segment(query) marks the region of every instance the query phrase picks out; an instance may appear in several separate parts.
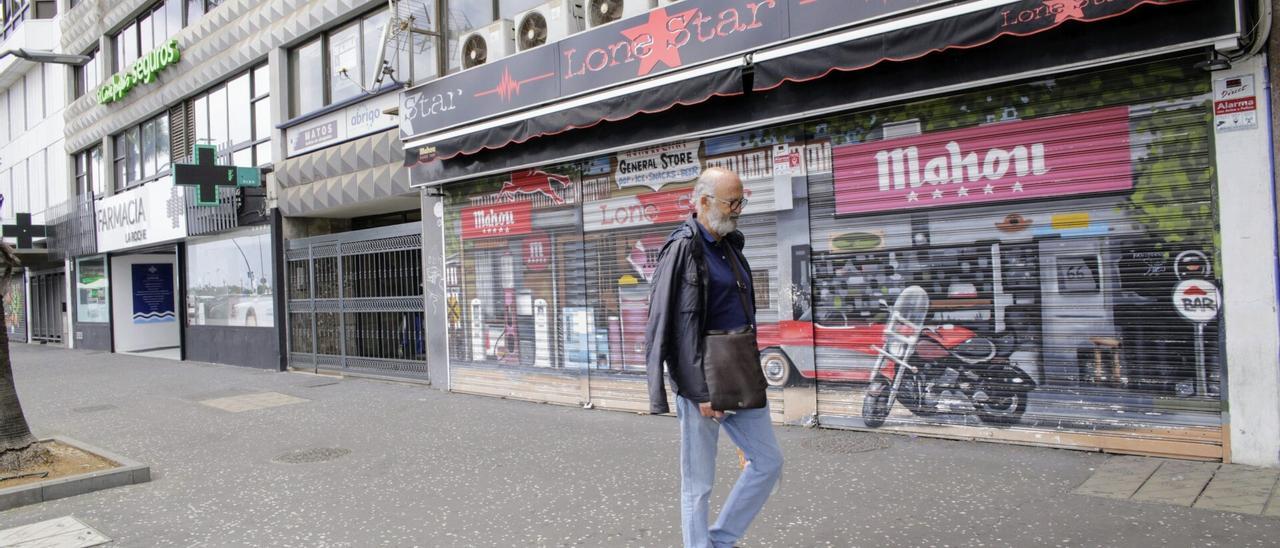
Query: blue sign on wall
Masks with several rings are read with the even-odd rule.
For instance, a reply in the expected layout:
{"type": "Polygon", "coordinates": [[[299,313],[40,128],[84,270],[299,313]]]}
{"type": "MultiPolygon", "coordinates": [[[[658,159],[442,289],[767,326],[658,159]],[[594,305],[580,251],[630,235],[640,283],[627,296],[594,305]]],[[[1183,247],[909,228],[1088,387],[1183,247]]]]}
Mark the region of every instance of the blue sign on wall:
{"type": "Polygon", "coordinates": [[[132,264],[133,324],[166,323],[176,321],[174,290],[173,265],[169,263],[132,264]]]}

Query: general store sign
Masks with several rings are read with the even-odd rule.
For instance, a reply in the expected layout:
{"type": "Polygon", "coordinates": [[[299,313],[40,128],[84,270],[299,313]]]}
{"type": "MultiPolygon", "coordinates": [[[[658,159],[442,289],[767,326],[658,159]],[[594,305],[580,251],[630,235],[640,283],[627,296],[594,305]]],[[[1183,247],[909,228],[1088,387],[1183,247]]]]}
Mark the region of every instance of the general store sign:
{"type": "Polygon", "coordinates": [[[656,190],[669,183],[690,181],[697,178],[702,172],[703,162],[699,152],[699,141],[691,141],[621,153],[617,155],[617,165],[615,171],[615,180],[619,188],[643,186],[656,190]]]}
{"type": "Polygon", "coordinates": [[[1007,122],[959,130],[930,133],[914,137],[833,147],[837,214],[908,210],[1125,190],[1132,188],[1132,175],[1128,107],[1116,107],[1083,113],[1026,121],[1007,122]]]}
{"type": "Polygon", "coordinates": [[[532,204],[526,201],[488,206],[476,206],[464,208],[461,212],[462,232],[462,239],[469,239],[511,236],[529,234],[532,230],[532,204]]]}
{"type": "Polygon", "coordinates": [[[570,36],[563,40],[432,81],[401,93],[401,136],[406,139],[493,116],[742,53],[785,40],[872,19],[930,4],[932,0],[888,0],[869,2],[842,0],[685,0],[676,4],[663,6],[637,16],[570,36]]]}
{"type": "Polygon", "coordinates": [[[184,189],[175,186],[167,179],[161,179],[135,189],[101,199],[96,204],[97,238],[99,251],[106,252],[165,242],[184,238],[187,234],[185,214],[186,204],[184,189]]]}
{"type": "Polygon", "coordinates": [[[163,46],[144,55],[132,64],[129,70],[111,76],[96,92],[98,103],[103,105],[123,99],[136,85],[155,81],[157,74],[180,60],[180,50],[176,40],[170,40],[163,46]]]}
{"type": "Polygon", "coordinates": [[[387,93],[286,129],[287,155],[290,157],[395,127],[397,123],[396,117],[384,114],[385,110],[395,107],[398,99],[396,94],[387,93]]]}

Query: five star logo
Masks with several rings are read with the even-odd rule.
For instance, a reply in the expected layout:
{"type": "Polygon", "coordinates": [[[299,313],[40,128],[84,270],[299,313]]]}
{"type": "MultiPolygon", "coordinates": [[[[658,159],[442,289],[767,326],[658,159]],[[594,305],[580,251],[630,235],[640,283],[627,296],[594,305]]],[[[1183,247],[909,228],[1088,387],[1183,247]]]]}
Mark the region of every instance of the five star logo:
{"type": "Polygon", "coordinates": [[[1085,17],[1083,13],[1083,7],[1087,2],[1080,0],[1044,0],[1044,4],[1049,8],[1050,12],[1055,14],[1055,18],[1054,23],[1060,23],[1069,19],[1082,19],[1085,17]]]}
{"type": "Polygon", "coordinates": [[[957,191],[957,196],[960,197],[967,197],[968,195],[968,189],[963,186],[961,186],[957,191]]]}
{"type": "Polygon", "coordinates": [[[983,192],[984,192],[985,195],[989,195],[994,193],[994,188],[991,184],[987,184],[984,188],[983,192]]]}
{"type": "Polygon", "coordinates": [[[914,202],[918,201],[918,195],[916,192],[912,191],[908,193],[907,197],[907,201],[910,202],[914,202]]]}
{"type": "Polygon", "coordinates": [[[1021,183],[1019,182],[1015,182],[1011,189],[1011,192],[1017,193],[1019,192],[1023,192],[1023,187],[1021,183]]]}
{"type": "Polygon", "coordinates": [[[932,194],[932,198],[936,200],[937,199],[942,198],[944,194],[942,190],[940,189],[935,189],[932,194]]]}
{"type": "Polygon", "coordinates": [[[638,72],[639,76],[648,75],[660,62],[671,68],[679,68],[682,63],[676,43],[676,31],[683,30],[698,9],[689,10],[669,16],[665,8],[650,10],[648,21],[643,24],[620,31],[624,36],[634,44],[641,42],[652,42],[650,54],[641,58],[638,72]]]}

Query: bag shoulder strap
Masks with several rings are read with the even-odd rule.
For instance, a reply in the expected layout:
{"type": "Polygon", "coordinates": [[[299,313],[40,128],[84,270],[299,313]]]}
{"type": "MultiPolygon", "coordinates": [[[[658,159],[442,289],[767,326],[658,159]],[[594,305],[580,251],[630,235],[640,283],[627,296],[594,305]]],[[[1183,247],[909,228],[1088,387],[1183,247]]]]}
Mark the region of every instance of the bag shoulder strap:
{"type": "Polygon", "coordinates": [[[754,315],[746,297],[747,290],[750,286],[744,282],[743,278],[742,269],[737,258],[737,251],[731,243],[725,242],[729,247],[728,254],[730,258],[731,266],[737,285],[737,293],[744,310],[744,314],[750,324],[754,329],[754,315]]]}

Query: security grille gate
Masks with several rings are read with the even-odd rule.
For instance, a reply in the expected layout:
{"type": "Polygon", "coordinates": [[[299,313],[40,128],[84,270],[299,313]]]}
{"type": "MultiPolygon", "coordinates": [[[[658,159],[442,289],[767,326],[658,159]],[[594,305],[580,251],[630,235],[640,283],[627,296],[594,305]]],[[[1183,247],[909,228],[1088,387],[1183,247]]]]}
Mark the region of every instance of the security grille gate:
{"type": "Polygon", "coordinates": [[[59,271],[32,273],[30,280],[30,310],[31,316],[29,320],[32,342],[51,343],[62,343],[64,334],[64,316],[66,308],[65,285],[65,272],[59,271]]]}
{"type": "Polygon", "coordinates": [[[427,379],[420,222],[400,225],[289,241],[287,245],[289,365],[301,369],[350,370],[427,379]]]}

